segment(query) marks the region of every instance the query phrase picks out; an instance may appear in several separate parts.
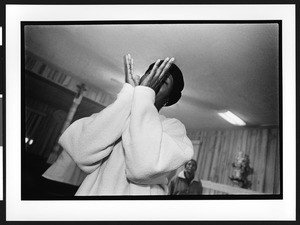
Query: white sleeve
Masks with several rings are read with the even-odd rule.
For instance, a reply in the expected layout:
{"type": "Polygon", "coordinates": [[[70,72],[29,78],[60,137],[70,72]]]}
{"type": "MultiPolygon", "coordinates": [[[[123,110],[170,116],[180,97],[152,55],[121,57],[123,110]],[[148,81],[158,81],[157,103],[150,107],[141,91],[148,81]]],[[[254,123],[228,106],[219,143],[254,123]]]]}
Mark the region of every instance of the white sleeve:
{"type": "Polygon", "coordinates": [[[93,172],[100,164],[101,160],[102,159],[109,155],[113,148],[114,143],[120,138],[125,128],[126,123],[129,119],[131,107],[134,88],[130,85],[125,83],[115,102],[110,105],[98,113],[92,115],[92,116],[80,119],[71,124],[65,131],[59,139],[59,143],[70,155],[77,164],[84,172],[89,173],[93,172]]]}
{"type": "Polygon", "coordinates": [[[184,125],[176,119],[168,119],[162,122],[160,121],[159,114],[154,105],[155,97],[155,92],[150,88],[142,86],[139,86],[135,88],[133,99],[129,126],[125,131],[122,136],[125,153],[126,172],[127,178],[136,183],[152,184],[154,181],[160,183],[164,179],[157,179],[157,178],[167,176],[169,172],[178,168],[193,157],[193,144],[186,135],[186,131],[184,125]]]}

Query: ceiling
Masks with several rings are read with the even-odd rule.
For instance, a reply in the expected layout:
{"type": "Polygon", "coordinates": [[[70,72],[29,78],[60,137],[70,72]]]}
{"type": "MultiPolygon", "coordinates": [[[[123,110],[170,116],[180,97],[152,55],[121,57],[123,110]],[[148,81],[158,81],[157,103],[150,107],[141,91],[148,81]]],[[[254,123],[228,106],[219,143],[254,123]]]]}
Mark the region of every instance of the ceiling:
{"type": "Polygon", "coordinates": [[[175,62],[181,69],[184,75],[185,85],[182,98],[176,105],[165,108],[160,112],[167,116],[177,118],[183,122],[187,128],[192,130],[233,128],[233,126],[219,117],[217,113],[224,110],[230,110],[244,120],[248,126],[261,126],[278,125],[279,95],[279,45],[278,24],[236,24],[149,24],[81,25],[25,25],[25,46],[26,50],[54,65],[85,81],[87,85],[93,85],[114,96],[119,92],[124,81],[123,62],[123,56],[128,53],[132,54],[136,74],[143,75],[149,64],[160,58],[175,57],[175,62]]]}

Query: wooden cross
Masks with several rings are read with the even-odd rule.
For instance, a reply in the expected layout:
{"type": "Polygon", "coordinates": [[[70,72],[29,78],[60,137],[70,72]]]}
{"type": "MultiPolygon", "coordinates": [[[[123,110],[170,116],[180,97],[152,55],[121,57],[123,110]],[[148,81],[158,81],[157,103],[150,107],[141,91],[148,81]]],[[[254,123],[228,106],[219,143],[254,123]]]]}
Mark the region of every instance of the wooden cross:
{"type": "Polygon", "coordinates": [[[77,85],[78,91],[75,98],[78,98],[83,92],[87,90],[84,83],[83,83],[79,85],[77,85]]]}

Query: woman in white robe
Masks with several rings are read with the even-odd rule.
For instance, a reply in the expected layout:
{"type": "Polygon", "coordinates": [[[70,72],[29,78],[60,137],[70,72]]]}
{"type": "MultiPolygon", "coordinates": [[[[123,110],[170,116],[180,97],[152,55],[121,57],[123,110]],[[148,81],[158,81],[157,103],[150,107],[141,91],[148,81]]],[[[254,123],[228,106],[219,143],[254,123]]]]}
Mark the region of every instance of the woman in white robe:
{"type": "MultiPolygon", "coordinates": [[[[133,62],[130,55],[126,55],[126,81],[115,102],[100,112],[89,117],[78,120],[69,126],[59,139],[59,143],[68,153],[76,163],[87,175],[75,195],[93,195],[164,195],[168,193],[168,175],[193,157],[193,145],[186,135],[186,131],[184,125],[176,119],[169,119],[159,114],[159,110],[165,105],[170,103],[171,94],[175,86],[176,77],[168,70],[173,64],[174,59],[159,60],[153,65],[151,71],[147,71],[140,81],[132,74],[133,68],[133,62]]],[[[172,103],[180,99],[176,98],[171,99],[172,103]]]]}

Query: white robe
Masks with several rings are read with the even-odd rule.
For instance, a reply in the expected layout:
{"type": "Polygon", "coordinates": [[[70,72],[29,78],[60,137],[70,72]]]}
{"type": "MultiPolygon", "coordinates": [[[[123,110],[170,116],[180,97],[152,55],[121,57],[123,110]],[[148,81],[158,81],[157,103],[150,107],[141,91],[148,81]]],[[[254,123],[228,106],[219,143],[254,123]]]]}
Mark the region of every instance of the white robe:
{"type": "Polygon", "coordinates": [[[138,86],[134,88],[128,84],[125,83],[115,102],[100,112],[89,117],[78,120],[71,124],[62,135],[59,140],[60,145],[66,150],[82,171],[88,174],[77,191],[76,195],[158,195],[167,194],[168,174],[178,168],[193,157],[193,145],[186,135],[186,131],[184,125],[179,121],[175,119],[168,119],[160,115],[154,105],[155,97],[155,93],[150,87],[138,86]]]}

